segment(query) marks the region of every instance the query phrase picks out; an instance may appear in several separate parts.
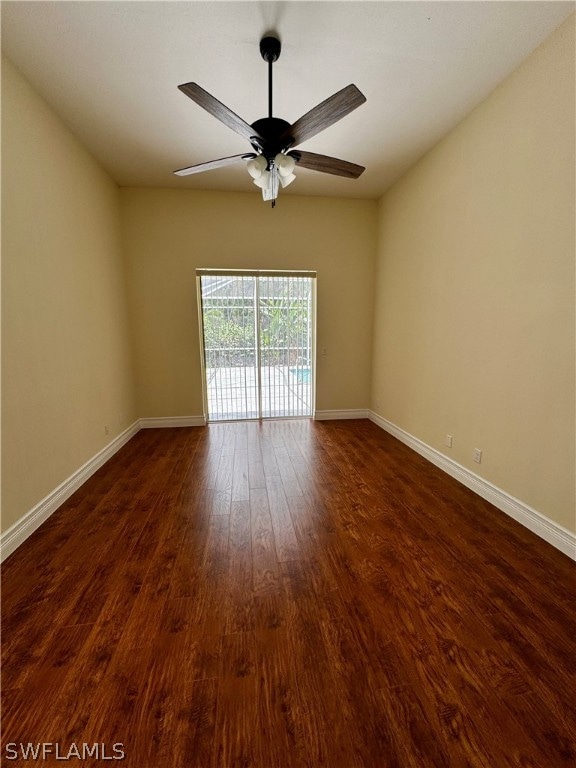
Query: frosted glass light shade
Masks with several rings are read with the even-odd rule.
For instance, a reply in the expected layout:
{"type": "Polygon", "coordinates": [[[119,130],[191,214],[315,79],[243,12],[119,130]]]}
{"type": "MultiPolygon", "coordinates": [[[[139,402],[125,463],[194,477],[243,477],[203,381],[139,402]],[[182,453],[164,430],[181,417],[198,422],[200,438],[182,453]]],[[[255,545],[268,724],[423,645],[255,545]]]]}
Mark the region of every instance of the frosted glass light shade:
{"type": "Polygon", "coordinates": [[[269,187],[271,175],[269,171],[264,170],[260,173],[259,177],[254,179],[254,184],[262,189],[265,189],[269,187]]]}
{"type": "Polygon", "coordinates": [[[293,174],[294,169],[296,164],[294,158],[288,155],[280,153],[275,156],[275,164],[281,177],[287,177],[293,174]]]}
{"type": "Polygon", "coordinates": [[[292,174],[286,175],[279,174],[279,178],[282,188],[286,187],[293,182],[296,178],[295,174],[291,173],[292,174]]]}
{"type": "Polygon", "coordinates": [[[257,157],[252,159],[247,162],[247,169],[250,175],[255,179],[259,179],[263,173],[266,169],[267,165],[267,160],[262,154],[257,157]]]}

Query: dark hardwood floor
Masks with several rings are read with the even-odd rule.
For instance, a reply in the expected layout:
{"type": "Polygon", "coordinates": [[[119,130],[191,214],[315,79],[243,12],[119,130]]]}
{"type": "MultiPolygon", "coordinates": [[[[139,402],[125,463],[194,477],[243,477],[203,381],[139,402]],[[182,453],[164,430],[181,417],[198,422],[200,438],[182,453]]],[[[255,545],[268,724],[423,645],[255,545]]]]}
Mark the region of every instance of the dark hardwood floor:
{"type": "Polygon", "coordinates": [[[576,764],[576,564],[367,421],[328,422],[280,421],[213,425],[203,428],[141,431],[49,519],[3,566],[3,765],[126,765],[136,768],[286,768],[326,766],[330,768],[554,768],[576,764]],[[106,756],[121,743],[124,761],[9,760],[6,744],[58,743],[61,755],[73,744],[104,744],[106,756]]]}

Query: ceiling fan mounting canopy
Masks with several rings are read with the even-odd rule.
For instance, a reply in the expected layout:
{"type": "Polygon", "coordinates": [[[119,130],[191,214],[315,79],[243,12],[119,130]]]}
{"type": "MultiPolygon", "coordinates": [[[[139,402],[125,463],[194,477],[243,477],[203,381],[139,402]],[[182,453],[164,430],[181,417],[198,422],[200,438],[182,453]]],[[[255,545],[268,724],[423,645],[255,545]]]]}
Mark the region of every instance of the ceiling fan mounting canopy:
{"type": "Polygon", "coordinates": [[[281,43],[279,39],[274,36],[264,36],[260,42],[260,52],[263,59],[268,62],[276,62],[280,56],[281,50],[281,43]]]}
{"type": "MultiPolygon", "coordinates": [[[[270,178],[270,187],[265,187],[263,179],[256,177],[254,182],[262,189],[264,199],[275,201],[278,189],[277,175],[279,162],[282,156],[291,157],[290,163],[312,170],[349,178],[358,178],[366,168],[356,164],[315,153],[291,150],[296,146],[319,133],[344,117],[367,100],[355,85],[350,84],[319,104],[292,124],[272,115],[272,69],[281,52],[281,42],[276,36],[268,35],[260,40],[260,54],[268,64],[268,116],[249,124],[196,83],[190,82],[177,87],[196,103],[238,134],[249,140],[254,152],[235,155],[191,166],[175,171],[176,175],[185,176],[241,162],[249,162],[262,155],[262,165],[266,159],[265,179],[270,178]]],[[[289,183],[285,175],[283,187],[289,183]]],[[[296,177],[289,173],[290,182],[296,177]]]]}

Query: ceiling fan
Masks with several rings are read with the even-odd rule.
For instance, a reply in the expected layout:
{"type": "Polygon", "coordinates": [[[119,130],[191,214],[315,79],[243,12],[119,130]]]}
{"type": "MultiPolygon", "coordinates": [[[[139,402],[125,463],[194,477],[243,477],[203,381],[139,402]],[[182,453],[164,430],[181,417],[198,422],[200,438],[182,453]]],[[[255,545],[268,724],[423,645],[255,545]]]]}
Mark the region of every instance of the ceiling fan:
{"type": "Polygon", "coordinates": [[[355,85],[351,84],[329,97],[291,124],[272,115],[272,65],[278,60],[281,50],[280,40],[273,36],[265,36],[260,42],[260,54],[268,64],[268,116],[249,124],[195,82],[178,85],[180,90],[205,110],[250,142],[253,151],[222,158],[183,168],[173,172],[179,176],[185,176],[239,163],[244,161],[256,185],[262,189],[263,199],[271,201],[274,208],[280,186],[285,187],[295,179],[294,170],[296,165],[312,170],[349,178],[358,178],[366,168],[353,163],[320,154],[293,149],[298,145],[334,124],[365,102],[366,98],[355,85]]]}

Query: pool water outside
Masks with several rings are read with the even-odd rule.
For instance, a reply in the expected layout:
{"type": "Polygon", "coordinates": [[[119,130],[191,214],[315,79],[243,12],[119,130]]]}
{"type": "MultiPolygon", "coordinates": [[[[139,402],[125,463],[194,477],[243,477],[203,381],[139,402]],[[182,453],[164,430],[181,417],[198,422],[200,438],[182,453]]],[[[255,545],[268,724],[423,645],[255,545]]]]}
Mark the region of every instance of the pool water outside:
{"type": "Polygon", "coordinates": [[[309,383],[310,381],[311,371],[309,367],[299,367],[297,368],[290,368],[290,372],[295,376],[298,383],[309,383]]]}

